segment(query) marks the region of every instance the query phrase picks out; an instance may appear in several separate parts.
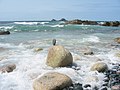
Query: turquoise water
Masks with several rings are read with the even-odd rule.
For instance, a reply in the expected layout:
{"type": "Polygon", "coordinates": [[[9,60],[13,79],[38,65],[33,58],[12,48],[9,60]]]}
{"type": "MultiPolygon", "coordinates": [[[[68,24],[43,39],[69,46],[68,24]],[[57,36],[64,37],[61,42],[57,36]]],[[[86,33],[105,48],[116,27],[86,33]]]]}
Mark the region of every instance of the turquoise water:
{"type": "Polygon", "coordinates": [[[7,30],[11,32],[11,34],[9,35],[0,35],[0,66],[5,65],[10,63],[14,63],[16,64],[16,68],[13,72],[9,73],[3,73],[5,74],[0,73],[0,90],[33,90],[32,84],[35,78],[39,77],[38,76],[50,71],[55,71],[60,72],[66,74],[72,78],[73,82],[79,82],[85,84],[85,83],[89,83],[94,87],[96,84],[99,88],[102,83],[103,83],[102,80],[104,76],[103,74],[95,72],[91,72],[90,69],[91,65],[95,63],[99,59],[104,62],[107,63],[109,68],[111,68],[111,63],[118,63],[120,62],[118,57],[116,57],[116,53],[119,53],[120,49],[119,46],[115,48],[116,43],[114,41],[115,38],[120,36],[120,27],[105,27],[101,26],[79,25],[67,25],[62,22],[38,21],[40,22],[24,22],[20,21],[22,22],[0,22],[0,30],[7,30]],[[60,68],[52,69],[45,64],[48,51],[49,47],[53,46],[52,45],[52,39],[54,39],[54,37],[57,41],[57,45],[62,45],[69,50],[72,54],[74,59],[74,63],[81,69],[77,71],[73,70],[75,69],[64,67],[66,68],[60,68]],[[86,56],[81,53],[87,48],[90,48],[94,53],[94,55],[90,55],[86,56]],[[96,81],[88,82],[85,78],[89,76],[97,76],[99,80],[97,83],[96,81]],[[42,48],[43,50],[39,52],[35,52],[36,47],[37,48],[42,48]]]}

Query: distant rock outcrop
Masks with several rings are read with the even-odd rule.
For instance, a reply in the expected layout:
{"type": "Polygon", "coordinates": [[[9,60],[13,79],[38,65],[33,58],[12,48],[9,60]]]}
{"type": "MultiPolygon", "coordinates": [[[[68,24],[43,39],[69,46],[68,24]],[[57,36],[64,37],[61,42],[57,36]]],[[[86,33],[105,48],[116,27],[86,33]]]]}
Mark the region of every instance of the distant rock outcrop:
{"type": "Polygon", "coordinates": [[[9,35],[11,33],[8,31],[0,31],[0,35],[9,35]]]}
{"type": "Polygon", "coordinates": [[[72,64],[73,60],[72,54],[66,49],[62,46],[58,45],[54,45],[56,46],[52,46],[49,50],[47,58],[47,62],[45,63],[49,66],[54,67],[64,67],[69,65],[72,64]]]}
{"type": "Polygon", "coordinates": [[[120,26],[120,22],[118,21],[112,21],[108,22],[109,21],[105,22],[99,25],[104,26],[113,26],[117,27],[120,26]]]}
{"type": "Polygon", "coordinates": [[[50,20],[53,21],[57,21],[54,19],[50,20]]]}
{"type": "Polygon", "coordinates": [[[65,24],[76,24],[89,25],[94,25],[107,26],[113,26],[117,27],[120,26],[120,22],[118,21],[108,21],[100,23],[101,22],[94,21],[84,20],[74,19],[76,20],[66,21],[65,24]]]}
{"type": "Polygon", "coordinates": [[[37,79],[33,82],[33,86],[34,90],[61,90],[65,88],[66,87],[70,86],[72,84],[72,80],[66,75],[56,72],[50,72],[43,75],[43,76],[37,79]]]}
{"type": "Polygon", "coordinates": [[[66,24],[77,24],[90,25],[97,25],[99,24],[95,21],[94,21],[82,20],[84,21],[77,19],[75,20],[67,21],[66,24]]]}
{"type": "Polygon", "coordinates": [[[58,21],[68,21],[64,18],[63,18],[58,21]]]}

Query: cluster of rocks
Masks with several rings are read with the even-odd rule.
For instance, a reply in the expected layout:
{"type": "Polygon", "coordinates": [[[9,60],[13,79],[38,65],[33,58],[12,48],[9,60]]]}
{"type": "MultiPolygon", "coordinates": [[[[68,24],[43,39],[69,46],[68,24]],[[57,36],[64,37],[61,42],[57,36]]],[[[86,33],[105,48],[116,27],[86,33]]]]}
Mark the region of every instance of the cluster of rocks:
{"type": "MultiPolygon", "coordinates": [[[[120,78],[119,80],[120,76],[120,65],[119,63],[116,67],[115,65],[112,70],[109,70],[108,65],[105,63],[101,61],[99,61],[95,63],[91,66],[90,70],[93,71],[99,71],[97,72],[102,73],[106,75],[106,77],[105,77],[103,85],[100,85],[102,86],[98,88],[97,86],[93,87],[89,84],[86,84],[84,85],[80,83],[76,83],[72,82],[71,78],[68,76],[64,74],[56,72],[50,72],[46,73],[40,77],[34,80],[33,85],[34,90],[44,90],[42,89],[47,90],[108,90],[108,88],[112,88],[112,90],[120,90],[120,89],[117,88],[120,88],[120,78]],[[115,89],[116,88],[118,89],[115,89]]],[[[73,58],[71,53],[67,49],[60,45],[56,45],[56,40],[54,39],[52,43],[53,43],[53,46],[49,48],[49,49],[46,61],[46,65],[54,68],[61,67],[65,67],[70,66],[70,68],[73,63],[73,58]]],[[[84,55],[92,55],[94,54],[91,50],[87,50],[86,54],[84,51],[84,55]]],[[[72,69],[76,70],[80,70],[81,69],[76,69],[76,67],[72,69]]],[[[94,77],[95,81],[98,79],[94,77]]]]}
{"type": "Polygon", "coordinates": [[[75,19],[77,20],[67,21],[66,20],[65,24],[77,24],[90,25],[97,25],[99,24],[95,21],[91,21],[85,20],[82,21],[82,20],[75,19]]]}
{"type": "Polygon", "coordinates": [[[107,89],[103,89],[106,90],[108,89],[106,88],[111,88],[113,90],[120,90],[120,64],[114,64],[112,69],[107,70],[104,74],[105,74],[104,83],[102,86],[104,86],[102,87],[107,89]]]}
{"type": "Polygon", "coordinates": [[[89,25],[94,25],[107,26],[116,26],[116,27],[120,26],[120,22],[118,21],[106,21],[101,23],[101,22],[94,21],[84,20],[74,19],[76,20],[66,21],[65,24],[76,24],[89,25]]]}
{"type": "Polygon", "coordinates": [[[120,26],[120,22],[118,21],[112,21],[108,22],[109,21],[102,23],[99,25],[104,26],[116,26],[116,27],[120,26]]]}

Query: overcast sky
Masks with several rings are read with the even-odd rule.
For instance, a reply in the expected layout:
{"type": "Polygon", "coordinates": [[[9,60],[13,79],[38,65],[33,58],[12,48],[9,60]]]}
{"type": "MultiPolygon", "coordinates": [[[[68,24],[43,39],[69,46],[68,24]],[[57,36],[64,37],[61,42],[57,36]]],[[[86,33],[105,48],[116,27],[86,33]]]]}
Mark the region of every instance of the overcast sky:
{"type": "Polygon", "coordinates": [[[120,0],[0,0],[0,21],[7,20],[7,21],[12,20],[50,20],[54,18],[57,19],[65,18],[67,19],[71,19],[94,20],[120,20],[120,0]]]}

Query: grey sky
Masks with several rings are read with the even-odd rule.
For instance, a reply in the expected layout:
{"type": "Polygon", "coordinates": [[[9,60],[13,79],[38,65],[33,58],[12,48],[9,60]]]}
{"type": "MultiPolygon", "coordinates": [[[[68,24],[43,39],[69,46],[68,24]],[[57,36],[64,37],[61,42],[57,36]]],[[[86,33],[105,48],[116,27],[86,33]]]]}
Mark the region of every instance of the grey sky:
{"type": "Polygon", "coordinates": [[[62,18],[71,19],[77,19],[75,18],[81,19],[98,20],[120,20],[120,0],[0,0],[0,20],[35,20],[50,20],[53,18],[58,19],[62,18]]]}

